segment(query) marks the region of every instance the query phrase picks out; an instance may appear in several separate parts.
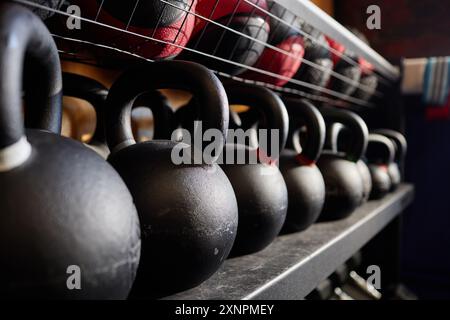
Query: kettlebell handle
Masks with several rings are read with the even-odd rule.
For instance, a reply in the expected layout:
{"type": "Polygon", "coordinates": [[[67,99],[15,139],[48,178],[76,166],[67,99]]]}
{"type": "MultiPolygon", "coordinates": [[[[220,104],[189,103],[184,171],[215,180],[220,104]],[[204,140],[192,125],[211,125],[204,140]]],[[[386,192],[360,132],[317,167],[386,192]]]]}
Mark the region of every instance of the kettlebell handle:
{"type": "Polygon", "coordinates": [[[78,74],[63,72],[63,92],[64,96],[67,96],[79,98],[88,102],[94,107],[97,119],[96,128],[92,139],[101,142],[105,142],[104,127],[104,109],[106,100],[108,93],[108,89],[101,83],[91,78],[78,74]]]}
{"type": "MultiPolygon", "coordinates": [[[[298,128],[296,127],[304,125],[307,129],[307,139],[302,144],[300,149],[300,143],[293,143],[294,146],[298,154],[299,159],[303,162],[310,164],[315,163],[321,154],[325,141],[326,129],[325,122],[321,114],[314,105],[305,99],[291,98],[284,98],[283,100],[287,108],[290,119],[291,132],[298,128]]],[[[293,135],[299,138],[298,133],[293,135]]]]}
{"type": "Polygon", "coordinates": [[[108,146],[113,153],[123,148],[136,143],[133,137],[130,121],[132,108],[137,97],[146,92],[158,89],[177,89],[189,91],[196,97],[195,111],[200,117],[204,130],[213,129],[220,129],[225,142],[228,126],[229,116],[227,95],[220,81],[212,72],[202,65],[193,62],[166,60],[141,65],[125,71],[113,85],[109,91],[105,121],[106,125],[106,135],[108,146]]]}
{"type": "Polygon", "coordinates": [[[404,135],[397,131],[389,129],[377,129],[372,131],[374,132],[372,133],[377,133],[387,137],[391,139],[395,142],[396,149],[395,156],[395,161],[399,163],[403,162],[407,152],[407,142],[404,135]]]}
{"type": "Polygon", "coordinates": [[[237,104],[246,105],[259,111],[264,120],[261,127],[268,130],[279,130],[279,153],[283,150],[287,141],[289,126],[289,116],[286,107],[280,97],[267,88],[251,84],[232,81],[224,83],[225,90],[227,94],[230,105],[237,104]]]}
{"type": "Polygon", "coordinates": [[[338,147],[339,136],[345,128],[341,123],[333,123],[326,128],[326,138],[325,149],[330,150],[335,153],[339,152],[339,145],[338,147]]]}
{"type": "Polygon", "coordinates": [[[61,131],[62,81],[60,63],[57,49],[52,37],[46,27],[40,19],[28,9],[21,5],[1,1],[0,6],[0,125],[0,166],[4,169],[18,166],[28,158],[31,149],[25,138],[24,122],[21,110],[22,104],[22,92],[25,88],[25,102],[27,106],[27,119],[30,127],[47,130],[57,133],[61,131]]]}
{"type": "Polygon", "coordinates": [[[176,129],[173,110],[170,108],[168,100],[163,94],[156,90],[152,91],[149,91],[139,96],[136,100],[133,108],[140,107],[149,108],[152,112],[154,124],[153,133],[153,139],[160,139],[169,140],[171,139],[172,131],[176,129]]]}
{"type": "Polygon", "coordinates": [[[379,134],[371,133],[370,135],[369,133],[368,144],[366,153],[366,157],[369,163],[374,163],[383,164],[387,165],[394,162],[395,150],[395,145],[390,139],[383,135],[379,134]]]}
{"type": "Polygon", "coordinates": [[[335,123],[340,123],[346,127],[352,134],[352,138],[346,152],[346,159],[356,163],[365,153],[367,147],[368,139],[368,128],[366,124],[361,117],[353,112],[346,110],[339,109],[332,107],[325,106],[320,109],[328,128],[335,123]]]}

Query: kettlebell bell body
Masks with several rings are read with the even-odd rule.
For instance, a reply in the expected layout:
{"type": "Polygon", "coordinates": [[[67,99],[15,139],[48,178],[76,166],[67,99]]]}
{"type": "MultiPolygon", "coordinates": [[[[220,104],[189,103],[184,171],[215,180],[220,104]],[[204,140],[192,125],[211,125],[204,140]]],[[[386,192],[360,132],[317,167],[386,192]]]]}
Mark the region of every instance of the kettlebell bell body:
{"type": "Polygon", "coordinates": [[[322,210],[325,199],[325,184],[321,173],[315,163],[322,151],[325,142],[326,128],[323,118],[319,111],[309,102],[305,100],[290,98],[285,98],[284,101],[290,117],[290,132],[303,126],[307,127],[306,141],[302,141],[301,145],[295,146],[295,150],[285,149],[281,155],[280,160],[280,168],[287,186],[288,194],[288,208],[286,220],[283,229],[287,232],[295,232],[305,230],[317,220],[322,210]]]}
{"type": "MultiPolygon", "coordinates": [[[[237,235],[232,251],[233,256],[248,254],[262,250],[270,244],[280,232],[285,220],[287,209],[288,198],[286,185],[282,175],[275,163],[279,155],[269,155],[267,150],[272,150],[268,143],[266,149],[260,147],[254,148],[238,143],[227,143],[224,150],[224,154],[236,154],[240,152],[249,155],[250,159],[258,159],[256,163],[249,162],[229,164],[225,162],[221,166],[231,183],[237,199],[239,214],[239,219],[237,235]]],[[[278,143],[280,153],[284,148],[286,141],[289,121],[287,111],[281,99],[268,89],[253,85],[241,83],[227,83],[225,87],[230,104],[237,104],[246,105],[259,111],[261,116],[260,127],[268,130],[270,136],[271,130],[279,130],[278,140],[271,143],[278,143]]]]}
{"type": "Polygon", "coordinates": [[[372,192],[373,184],[371,176],[369,167],[363,159],[359,159],[357,163],[357,166],[363,182],[363,195],[362,204],[366,203],[369,200],[371,192],[372,192]]]}
{"type": "Polygon", "coordinates": [[[187,90],[192,92],[202,107],[196,110],[202,120],[204,130],[217,129],[225,136],[228,123],[228,106],[225,91],[216,76],[203,66],[194,63],[181,61],[161,61],[131,69],[123,74],[113,85],[107,100],[106,121],[107,142],[112,152],[108,160],[120,174],[130,189],[137,208],[142,227],[142,257],[132,294],[133,297],[161,296],[190,288],[197,285],[211,276],[220,266],[229,254],[236,235],[237,223],[237,205],[232,187],[226,176],[216,163],[178,163],[176,157],[184,148],[190,153],[196,147],[168,140],[156,140],[135,144],[129,124],[130,112],[137,97],[146,91],[164,88],[187,90]]]}
{"type": "Polygon", "coordinates": [[[400,165],[404,163],[404,159],[406,155],[407,151],[407,142],[405,137],[399,132],[394,130],[388,129],[379,129],[372,131],[385,136],[392,140],[394,144],[395,148],[395,152],[394,161],[388,165],[388,171],[391,181],[391,191],[395,190],[399,185],[402,181],[402,174],[400,169],[400,165]]]}
{"type": "MultiPolygon", "coordinates": [[[[263,249],[269,245],[276,237],[279,233],[284,223],[287,210],[287,191],[285,182],[278,168],[274,165],[270,165],[262,163],[257,164],[225,165],[221,166],[232,185],[237,199],[239,214],[238,231],[231,255],[236,256],[254,253],[263,249]]],[[[241,145],[227,145],[224,152],[229,153],[237,153],[242,152],[249,154],[256,151],[247,146],[241,145]]],[[[258,154],[249,157],[257,158],[258,154]]]]}
{"type": "MultiPolygon", "coordinates": [[[[196,12],[200,16],[216,22],[217,24],[211,23],[206,20],[201,18],[197,18],[191,39],[187,47],[212,55],[244,65],[253,66],[257,61],[266,47],[261,43],[266,43],[268,39],[270,29],[269,20],[264,12],[256,8],[247,2],[239,0],[198,0],[196,12]],[[223,28],[225,27],[235,30],[237,33],[223,28]],[[251,38],[242,37],[241,32],[251,38]],[[257,39],[261,42],[257,42],[251,39],[257,39]]],[[[247,68],[222,61],[186,50],[183,52],[182,59],[198,62],[214,70],[225,72],[231,75],[237,75],[245,72],[247,68]]],[[[250,2],[256,5],[263,10],[268,10],[266,0],[250,0],[250,2]]]]}
{"type": "MultiPolygon", "coordinates": [[[[343,125],[339,123],[335,123],[328,128],[327,133],[329,139],[326,139],[332,144],[327,147],[334,152],[345,151],[347,146],[351,144],[351,139],[353,139],[353,134],[343,125]]],[[[370,171],[368,166],[365,161],[364,156],[363,158],[357,161],[357,167],[363,182],[363,196],[361,204],[363,204],[369,200],[372,189],[372,180],[370,171]]]]}
{"type": "MultiPolygon", "coordinates": [[[[72,2],[80,7],[84,18],[94,20],[100,23],[112,26],[120,30],[99,26],[88,22],[85,23],[81,31],[86,39],[136,54],[146,58],[159,60],[176,57],[189,41],[194,27],[195,17],[191,12],[195,12],[198,0],[169,0],[170,5],[160,1],[148,0],[136,2],[130,1],[76,0],[72,2]],[[149,40],[144,37],[151,37],[160,41],[149,40]],[[127,30],[127,34],[121,30],[127,30]]],[[[112,51],[102,51],[101,55],[112,55],[112,51]]]]}
{"type": "Polygon", "coordinates": [[[136,209],[127,188],[117,173],[103,159],[80,143],[45,130],[24,130],[21,108],[22,89],[25,89],[26,101],[34,102],[26,107],[41,111],[43,119],[49,110],[58,112],[60,120],[62,109],[62,79],[57,49],[50,34],[40,19],[27,9],[19,5],[3,1],[0,5],[0,31],[4,40],[0,45],[0,82],[9,84],[0,88],[0,208],[1,215],[0,220],[0,271],[6,276],[0,290],[0,296],[10,298],[93,299],[123,299],[127,297],[134,279],[140,256],[140,232],[136,209]],[[33,89],[22,88],[22,73],[25,62],[34,79],[33,89]],[[82,290],[71,290],[80,285],[82,290]]]}
{"type": "MultiPolygon", "coordinates": [[[[282,53],[271,48],[265,48],[254,67],[260,69],[283,76],[285,78],[279,78],[254,71],[247,71],[242,76],[247,79],[264,82],[278,86],[284,86],[297,72],[301,64],[304,53],[304,43],[303,36],[294,29],[274,18],[270,16],[270,30],[268,43],[288,53],[282,53]]],[[[300,30],[300,27],[297,17],[284,7],[272,1],[267,1],[270,13],[300,30]]]]}
{"type": "Polygon", "coordinates": [[[321,112],[328,126],[333,123],[341,123],[349,129],[355,137],[346,153],[338,153],[330,151],[326,152],[324,151],[317,164],[324,178],[326,189],[326,199],[320,220],[334,220],[344,218],[348,216],[362,203],[364,186],[357,164],[356,164],[364,153],[367,146],[368,129],[363,120],[353,112],[345,110],[339,110],[329,107],[323,107],[321,112]]]}
{"type": "Polygon", "coordinates": [[[370,198],[373,199],[379,199],[385,196],[391,189],[392,182],[388,170],[389,166],[393,163],[394,159],[395,147],[392,141],[386,137],[378,134],[371,133],[369,136],[369,141],[366,153],[366,157],[369,164],[369,167],[373,183],[373,186],[370,198]]]}
{"type": "Polygon", "coordinates": [[[318,165],[322,173],[326,186],[326,198],[324,208],[320,220],[335,220],[345,218],[351,214],[362,202],[363,198],[363,186],[361,176],[355,163],[347,160],[338,155],[328,154],[324,152],[322,158],[319,160],[318,165]]]}
{"type": "Polygon", "coordinates": [[[387,171],[387,167],[374,164],[369,164],[369,168],[373,184],[372,193],[371,191],[370,199],[375,200],[380,199],[386,195],[389,191],[391,187],[391,181],[389,175],[387,171]]]}

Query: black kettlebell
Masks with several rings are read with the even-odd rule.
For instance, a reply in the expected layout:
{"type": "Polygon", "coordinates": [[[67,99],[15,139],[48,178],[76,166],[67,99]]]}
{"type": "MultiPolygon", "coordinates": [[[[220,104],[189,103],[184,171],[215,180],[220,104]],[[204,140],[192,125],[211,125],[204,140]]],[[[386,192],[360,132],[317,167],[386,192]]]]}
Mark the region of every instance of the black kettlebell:
{"type": "MultiPolygon", "coordinates": [[[[136,205],[142,228],[142,252],[141,261],[132,294],[133,297],[160,296],[194,287],[210,277],[221,265],[229,254],[236,235],[237,223],[237,205],[233,189],[225,174],[216,163],[178,163],[178,155],[185,149],[188,155],[196,147],[168,140],[158,140],[136,143],[132,135],[130,123],[130,114],[136,99],[144,92],[163,88],[168,89],[190,90],[198,101],[199,108],[194,111],[200,116],[204,130],[213,129],[225,138],[228,125],[229,114],[227,97],[222,85],[216,76],[206,68],[196,63],[180,61],[160,61],[154,63],[142,65],[124,72],[112,86],[107,100],[106,117],[106,137],[111,153],[108,160],[116,169],[129,187],[136,205]]],[[[223,141],[217,141],[218,148],[222,149],[223,141]]]]}
{"type": "Polygon", "coordinates": [[[244,143],[251,148],[258,148],[258,125],[259,119],[258,119],[260,115],[258,110],[253,108],[249,108],[248,110],[239,113],[234,111],[230,108],[230,121],[229,128],[236,130],[241,129],[245,130],[249,133],[248,140],[244,143]]]}
{"type": "Polygon", "coordinates": [[[324,178],[326,189],[326,197],[324,207],[319,219],[322,220],[334,220],[344,218],[350,215],[362,202],[363,198],[364,186],[357,163],[361,158],[365,151],[367,146],[368,128],[364,122],[359,116],[352,112],[331,107],[324,107],[320,110],[328,127],[334,123],[341,123],[348,128],[354,137],[350,143],[347,150],[343,153],[330,151],[324,151],[319,159],[317,164],[324,178]]]}
{"type": "Polygon", "coordinates": [[[399,132],[394,130],[388,129],[377,129],[372,132],[377,133],[383,135],[387,137],[393,141],[395,146],[395,153],[394,162],[390,163],[388,167],[388,171],[391,181],[391,191],[395,190],[402,181],[403,180],[401,171],[399,166],[403,165],[404,161],[407,151],[407,142],[405,137],[399,132]]]}
{"type": "Polygon", "coordinates": [[[371,176],[370,171],[367,164],[366,164],[364,156],[363,157],[363,158],[357,161],[357,166],[361,176],[363,183],[363,197],[361,203],[361,205],[365,203],[369,200],[371,192],[372,192],[373,184],[371,176]]]}
{"type": "MultiPolygon", "coordinates": [[[[231,255],[235,256],[253,253],[261,250],[270,244],[279,233],[284,223],[287,210],[287,192],[284,180],[279,170],[275,165],[278,155],[272,158],[267,156],[267,150],[271,150],[270,143],[264,148],[259,148],[257,129],[279,129],[279,148],[281,153],[286,142],[289,121],[286,109],[281,99],[269,90],[255,85],[232,82],[227,82],[225,87],[230,105],[245,105],[249,107],[248,111],[238,114],[230,110],[230,128],[246,134],[238,141],[232,141],[229,135],[221,160],[221,167],[227,175],[233,187],[238,202],[239,216],[238,231],[231,255]],[[227,163],[227,156],[233,159],[234,163],[227,163]],[[245,159],[237,160],[237,155],[245,156],[245,159]],[[251,159],[257,160],[251,163],[251,159]]],[[[194,129],[192,109],[198,101],[192,100],[186,106],[177,110],[180,125],[191,133],[194,129]]]]}
{"type": "MultiPolygon", "coordinates": [[[[105,86],[93,79],[82,75],[65,72],[63,74],[64,96],[70,96],[85,100],[93,106],[96,114],[96,127],[93,135],[90,141],[85,145],[93,150],[106,159],[110,152],[106,142],[104,120],[104,111],[108,90],[105,86]]],[[[153,118],[157,119],[155,122],[153,139],[157,139],[170,137],[173,127],[173,112],[166,97],[157,91],[150,91],[140,95],[133,106],[141,106],[152,105],[153,118]]]]}
{"type": "Polygon", "coordinates": [[[140,233],[136,210],[129,192],[119,175],[101,158],[78,142],[44,130],[24,130],[21,110],[23,89],[28,109],[33,109],[42,113],[42,119],[48,110],[57,111],[52,117],[61,119],[62,107],[62,79],[58,51],[50,34],[40,19],[25,7],[7,2],[0,2],[0,11],[0,98],[0,271],[5,276],[0,287],[0,296],[12,298],[93,299],[123,299],[127,297],[135,276],[140,256],[140,233]],[[34,82],[30,88],[28,82],[22,87],[23,72],[33,74],[34,82]],[[76,290],[79,284],[82,289],[76,290]]]}
{"type": "Polygon", "coordinates": [[[109,154],[109,150],[107,146],[104,131],[104,107],[108,93],[108,89],[99,82],[91,78],[81,75],[65,72],[64,71],[63,76],[64,96],[69,96],[85,100],[91,104],[95,111],[97,120],[95,130],[90,142],[84,145],[89,147],[100,155],[105,159],[106,159],[109,154]]]}
{"type": "Polygon", "coordinates": [[[248,155],[247,161],[233,164],[224,162],[221,166],[231,183],[237,198],[239,213],[239,221],[237,234],[232,252],[233,256],[253,253],[261,250],[268,246],[279,233],[284,223],[287,210],[288,198],[286,185],[282,175],[275,163],[277,162],[279,154],[271,154],[267,151],[272,149],[272,144],[277,142],[280,153],[286,144],[289,122],[288,115],[283,102],[278,96],[268,89],[254,85],[242,83],[231,82],[224,85],[230,104],[246,105],[259,111],[259,129],[267,129],[270,137],[271,130],[278,130],[278,141],[268,141],[265,147],[261,145],[261,137],[259,137],[259,147],[255,148],[239,143],[229,141],[225,147],[223,158],[228,154],[235,155],[241,153],[248,155]],[[253,162],[249,159],[257,159],[253,162]]]}
{"type": "Polygon", "coordinates": [[[394,159],[395,147],[392,141],[383,135],[375,134],[369,134],[369,141],[366,153],[366,157],[368,162],[372,180],[372,191],[370,197],[372,199],[379,199],[385,196],[391,189],[391,179],[388,170],[389,165],[393,163],[394,159]]]}
{"type": "Polygon", "coordinates": [[[133,108],[140,107],[146,107],[150,106],[151,111],[153,116],[153,133],[152,140],[161,139],[165,139],[170,140],[172,133],[176,128],[176,123],[175,114],[173,110],[167,97],[157,90],[146,92],[139,96],[134,103],[133,108]]]}
{"type": "MultiPolygon", "coordinates": [[[[324,120],[319,111],[308,101],[303,99],[289,98],[283,99],[290,117],[290,131],[298,130],[304,126],[307,128],[306,139],[302,139],[301,146],[299,138],[295,144],[295,150],[285,149],[282,153],[280,159],[280,168],[287,186],[288,194],[288,208],[286,220],[283,229],[287,232],[300,231],[304,230],[314,223],[318,218],[323,207],[325,199],[325,184],[321,173],[316,165],[316,162],[322,151],[325,142],[326,128],[324,120]]],[[[298,134],[294,134],[293,137],[298,137],[298,134]]]]}
{"type": "MultiPolygon", "coordinates": [[[[352,133],[347,130],[346,127],[339,123],[333,123],[327,130],[327,148],[335,152],[346,150],[345,147],[350,145],[349,140],[353,138],[352,133]]],[[[363,182],[363,196],[361,204],[365,203],[369,200],[372,189],[372,180],[370,171],[366,163],[365,155],[363,155],[361,159],[356,162],[357,166],[363,182]]]]}

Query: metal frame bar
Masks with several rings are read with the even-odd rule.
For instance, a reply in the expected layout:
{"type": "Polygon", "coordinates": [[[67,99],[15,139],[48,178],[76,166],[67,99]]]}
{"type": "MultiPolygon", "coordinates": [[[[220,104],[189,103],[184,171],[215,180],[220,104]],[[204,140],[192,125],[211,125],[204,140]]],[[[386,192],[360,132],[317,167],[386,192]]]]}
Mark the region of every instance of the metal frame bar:
{"type": "Polygon", "coordinates": [[[391,64],[379,54],[362,41],[347,29],[309,0],[272,0],[289,9],[293,13],[300,17],[306,22],[317,28],[324,33],[343,45],[350,50],[364,58],[375,66],[375,69],[388,79],[394,81],[400,77],[400,73],[398,69],[391,64]]]}

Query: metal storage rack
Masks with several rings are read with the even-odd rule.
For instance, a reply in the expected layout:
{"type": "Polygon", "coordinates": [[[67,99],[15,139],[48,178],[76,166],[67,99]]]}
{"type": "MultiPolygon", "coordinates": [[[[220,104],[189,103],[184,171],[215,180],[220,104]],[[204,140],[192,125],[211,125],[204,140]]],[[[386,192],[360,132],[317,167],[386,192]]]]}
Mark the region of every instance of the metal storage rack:
{"type": "Polygon", "coordinates": [[[397,191],[378,201],[371,201],[357,210],[348,218],[340,221],[319,223],[314,225],[305,232],[280,236],[276,241],[263,251],[252,255],[229,259],[215,275],[197,288],[165,298],[189,300],[204,299],[248,299],[252,300],[277,299],[302,299],[357,251],[395,219],[413,200],[414,190],[411,185],[402,184],[397,191]]]}
{"type": "MultiPolygon", "coordinates": [[[[280,236],[268,249],[256,254],[227,260],[222,269],[209,280],[197,288],[168,297],[166,299],[302,299],[322,280],[332,273],[335,269],[375,236],[383,238],[380,249],[387,258],[381,260],[384,282],[391,283],[398,281],[398,269],[401,217],[401,213],[412,200],[414,192],[411,185],[404,184],[397,191],[378,201],[371,201],[359,209],[349,218],[341,221],[316,224],[304,233],[280,236]]],[[[398,87],[400,76],[399,70],[383,58],[366,44],[308,0],[275,0],[297,16],[303,22],[311,25],[369,62],[375,67],[373,73],[377,76],[379,85],[372,100],[368,102],[322,87],[316,88],[307,83],[291,78],[286,87],[280,87],[264,82],[248,80],[242,77],[229,75],[220,70],[212,70],[221,77],[233,79],[237,81],[252,82],[283,94],[305,97],[320,105],[327,104],[351,108],[364,117],[370,128],[386,127],[402,131],[401,99],[398,87]],[[317,89],[318,93],[312,94],[307,92],[307,89],[317,89]]],[[[57,43],[69,43],[72,50],[60,49],[61,58],[103,66],[103,62],[84,54],[92,48],[104,50],[142,61],[152,62],[150,58],[135,53],[132,48],[116,48],[106,43],[97,43],[56,28],[52,30],[57,43]]],[[[93,19],[88,19],[82,16],[81,21],[98,28],[118,32],[147,41],[177,46],[175,43],[165,42],[148,35],[134,33],[126,28],[122,30],[93,19]]],[[[187,8],[177,7],[188,15],[195,15],[196,19],[202,19],[229,32],[235,33],[252,41],[259,41],[221,24],[201,16],[187,8]]],[[[11,0],[36,8],[54,13],[56,17],[67,18],[71,16],[64,10],[54,10],[34,1],[24,0],[11,0]]],[[[281,23],[288,26],[314,42],[313,38],[299,27],[275,17],[281,23]]],[[[244,66],[249,70],[278,78],[282,76],[249,66],[244,66]]],[[[344,82],[353,83],[352,79],[333,72],[332,77],[344,82]]],[[[266,47],[290,57],[290,53],[266,43],[261,43],[266,47]]],[[[208,55],[194,47],[186,46],[181,49],[200,55],[208,55]]],[[[249,0],[238,0],[248,4],[272,17],[271,13],[259,7],[249,0]]],[[[303,59],[302,63],[320,69],[314,62],[303,59]]],[[[354,65],[355,61],[344,54],[341,58],[354,65]]],[[[166,6],[177,6],[170,1],[159,0],[166,6]]],[[[234,61],[222,59],[226,63],[237,65],[234,61]]],[[[360,89],[367,90],[364,85],[357,83],[360,89]]],[[[102,0],[98,15],[105,1],[117,0],[102,0]]],[[[221,58],[209,55],[213,60],[221,58]]],[[[134,10],[129,21],[133,19],[134,10]]]]}
{"type": "Polygon", "coordinates": [[[275,0],[277,3],[290,8],[292,12],[300,16],[308,23],[314,26],[320,26],[320,30],[343,45],[350,50],[363,57],[375,66],[375,69],[379,71],[383,76],[391,80],[395,81],[400,77],[400,73],[398,69],[392,65],[380,55],[365,43],[331,17],[324,12],[313,3],[307,0],[275,0]]]}
{"type": "MultiPolygon", "coordinates": [[[[288,28],[322,47],[326,47],[304,30],[304,25],[308,24],[346,47],[360,57],[365,59],[372,64],[374,68],[373,72],[377,77],[380,84],[375,93],[375,102],[362,100],[327,88],[314,85],[294,78],[288,80],[288,86],[277,86],[267,82],[250,80],[242,77],[228,74],[222,70],[212,70],[219,76],[225,78],[231,78],[237,81],[253,82],[271,89],[283,94],[305,97],[319,104],[325,103],[343,107],[362,108],[374,107],[384,96],[385,87],[390,87],[399,79],[399,71],[371,48],[311,2],[307,0],[273,0],[297,16],[297,20],[293,22],[284,21],[267,10],[258,5],[259,1],[238,0],[236,6],[242,3],[253,8],[251,16],[259,13],[276,20],[281,25],[288,28]],[[310,93],[305,89],[315,89],[318,93],[310,93]]],[[[105,55],[121,56],[142,61],[152,62],[151,58],[142,55],[135,46],[115,48],[108,40],[102,41],[98,39],[92,40],[86,33],[73,31],[67,29],[63,20],[72,17],[65,9],[71,2],[70,0],[60,0],[64,5],[59,9],[50,8],[42,4],[47,2],[31,0],[11,0],[37,9],[47,11],[62,20],[50,27],[55,39],[61,45],[60,52],[63,59],[73,60],[102,66],[104,62],[99,55],[93,56],[89,54],[94,50],[100,51],[105,55]]],[[[171,41],[158,39],[152,34],[137,33],[127,28],[133,19],[139,0],[134,3],[134,9],[131,13],[126,27],[121,27],[110,25],[99,19],[106,3],[112,0],[97,1],[99,7],[95,17],[83,17],[83,9],[79,20],[84,24],[95,29],[119,34],[146,43],[165,44],[185,51],[197,56],[207,57],[234,66],[238,66],[257,73],[279,79],[287,80],[283,75],[273,73],[267,70],[237,63],[230,58],[222,58],[197,48],[196,44],[189,44],[182,46],[176,43],[176,38],[171,41]]],[[[205,28],[209,25],[221,28],[223,32],[233,33],[242,39],[248,40],[287,58],[300,59],[302,64],[324,71],[322,66],[303,58],[295,56],[289,52],[229,27],[229,21],[222,23],[211,20],[209,16],[200,16],[192,7],[193,0],[185,1],[188,5],[182,6],[166,0],[159,0],[163,6],[162,16],[166,8],[175,8],[185,13],[185,21],[187,16],[192,16],[206,23],[205,28]]],[[[332,70],[331,78],[354,85],[363,91],[370,90],[367,86],[332,70]]],[[[338,52],[334,49],[326,46],[327,50],[339,56],[351,65],[358,65],[347,53],[338,52]]],[[[217,47],[222,40],[222,36],[218,41],[217,47]]]]}

